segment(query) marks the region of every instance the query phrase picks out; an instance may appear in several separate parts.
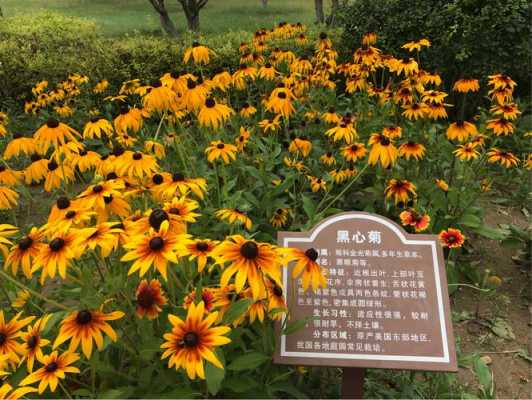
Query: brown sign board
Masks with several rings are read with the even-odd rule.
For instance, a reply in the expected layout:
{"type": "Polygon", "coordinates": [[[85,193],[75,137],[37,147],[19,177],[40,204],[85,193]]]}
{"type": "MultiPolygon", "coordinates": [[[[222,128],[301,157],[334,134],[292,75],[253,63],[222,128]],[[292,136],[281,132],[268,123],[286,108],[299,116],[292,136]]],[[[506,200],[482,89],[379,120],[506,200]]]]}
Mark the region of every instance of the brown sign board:
{"type": "Polygon", "coordinates": [[[274,362],[283,364],[368,368],[385,368],[436,371],[458,371],[450,313],[444,258],[436,235],[409,234],[393,221],[378,215],[361,212],[347,212],[332,216],[320,222],[310,232],[278,232],[278,244],[282,247],[292,247],[304,250],[314,248],[319,254],[317,261],[327,272],[327,287],[319,289],[314,293],[310,287],[304,292],[300,279],[291,279],[292,264],[285,268],[282,275],[287,304],[290,311],[289,321],[281,321],[277,326],[277,345],[274,362]],[[281,325],[308,317],[305,327],[289,335],[282,334],[281,325]]]}

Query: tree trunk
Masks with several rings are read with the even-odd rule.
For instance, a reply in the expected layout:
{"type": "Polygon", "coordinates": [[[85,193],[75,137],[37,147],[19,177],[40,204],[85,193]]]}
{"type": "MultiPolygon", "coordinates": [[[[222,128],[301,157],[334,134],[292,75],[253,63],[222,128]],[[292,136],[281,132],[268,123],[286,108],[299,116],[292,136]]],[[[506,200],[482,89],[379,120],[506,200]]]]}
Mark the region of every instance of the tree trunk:
{"type": "Polygon", "coordinates": [[[170,18],[167,12],[160,14],[160,19],[161,25],[165,32],[170,35],[173,36],[178,36],[178,32],[174,24],[170,18]]]}
{"type": "Polygon", "coordinates": [[[200,27],[199,12],[195,13],[193,13],[189,16],[187,16],[187,21],[188,29],[194,32],[198,32],[200,27]]]}
{"type": "Polygon", "coordinates": [[[336,17],[336,14],[339,8],[339,0],[331,0],[331,10],[330,14],[327,18],[327,25],[329,26],[334,25],[336,17]]]}
{"type": "Polygon", "coordinates": [[[314,0],[315,7],[316,17],[318,23],[324,23],[325,20],[323,6],[323,0],[314,0]]]}
{"type": "Polygon", "coordinates": [[[170,18],[167,11],[164,0],[149,0],[153,7],[159,15],[161,25],[164,31],[168,34],[172,36],[177,36],[178,32],[174,24],[170,18]]]}
{"type": "Polygon", "coordinates": [[[268,0],[261,0],[262,4],[263,7],[266,8],[268,3],[268,0]]]}

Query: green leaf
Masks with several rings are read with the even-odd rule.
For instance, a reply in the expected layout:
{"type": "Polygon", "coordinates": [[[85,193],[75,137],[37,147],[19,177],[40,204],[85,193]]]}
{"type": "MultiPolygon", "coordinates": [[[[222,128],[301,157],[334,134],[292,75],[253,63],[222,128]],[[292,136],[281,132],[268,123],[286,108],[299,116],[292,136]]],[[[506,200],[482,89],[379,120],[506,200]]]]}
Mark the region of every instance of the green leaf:
{"type": "Polygon", "coordinates": [[[521,240],[518,239],[513,237],[509,237],[501,241],[501,246],[505,248],[512,249],[516,249],[520,248],[525,245],[524,244],[521,240]]]}
{"type": "Polygon", "coordinates": [[[486,364],[484,360],[480,356],[474,360],[474,369],[480,384],[483,388],[484,392],[488,394],[492,392],[492,375],[490,369],[486,364]]]}
{"type": "Polygon", "coordinates": [[[496,335],[505,339],[511,340],[515,340],[515,335],[512,328],[507,321],[501,318],[496,318],[495,320],[491,321],[490,330],[496,335]]]}
{"type": "Polygon", "coordinates": [[[224,324],[230,324],[234,321],[238,319],[241,315],[245,313],[252,303],[252,299],[242,299],[232,304],[224,316],[223,321],[224,324]]]}
{"type": "Polygon", "coordinates": [[[302,198],[303,208],[308,218],[312,220],[315,215],[316,207],[313,201],[309,196],[303,195],[302,194],[302,198]]]}
{"type": "Polygon", "coordinates": [[[240,376],[234,377],[225,381],[224,386],[226,388],[233,392],[238,393],[243,393],[249,391],[257,386],[257,381],[251,377],[240,376]]]}
{"type": "Polygon", "coordinates": [[[258,366],[271,359],[270,357],[264,354],[257,352],[250,352],[234,359],[227,367],[228,370],[236,371],[240,371],[257,368],[258,366]]]}
{"type": "Polygon", "coordinates": [[[506,232],[498,228],[494,228],[486,225],[484,225],[474,229],[474,232],[489,239],[496,240],[502,240],[506,238],[507,234],[506,232]]]}
{"type": "Polygon", "coordinates": [[[305,399],[309,397],[303,393],[296,388],[295,386],[288,382],[282,382],[277,384],[269,385],[268,387],[269,391],[273,393],[279,393],[279,392],[288,394],[291,396],[289,397],[300,399],[305,399]]]}
{"type": "Polygon", "coordinates": [[[218,393],[222,385],[222,381],[224,380],[225,374],[225,370],[219,368],[215,366],[209,362],[207,362],[205,368],[205,374],[206,378],[207,388],[210,394],[214,396],[218,393]]]}
{"type": "Polygon", "coordinates": [[[134,388],[130,387],[119,387],[114,389],[110,389],[101,393],[100,393],[98,397],[102,399],[117,399],[126,398],[130,396],[134,391],[134,388]]]}
{"type": "Polygon", "coordinates": [[[481,218],[476,215],[472,214],[465,214],[463,216],[458,223],[459,224],[466,227],[473,228],[477,228],[481,226],[482,222],[481,218]]]}
{"type": "Polygon", "coordinates": [[[298,320],[288,324],[287,325],[283,331],[283,334],[288,335],[292,334],[304,328],[308,322],[312,321],[316,317],[305,317],[305,318],[298,320]]]}

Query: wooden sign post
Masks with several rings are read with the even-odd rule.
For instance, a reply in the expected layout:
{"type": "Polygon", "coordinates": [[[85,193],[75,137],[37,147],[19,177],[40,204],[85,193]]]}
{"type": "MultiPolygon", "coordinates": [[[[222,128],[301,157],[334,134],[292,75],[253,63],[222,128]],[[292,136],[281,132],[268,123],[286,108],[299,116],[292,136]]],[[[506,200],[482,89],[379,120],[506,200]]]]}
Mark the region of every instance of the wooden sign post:
{"type": "Polygon", "coordinates": [[[274,361],[281,364],[342,367],[344,371],[342,390],[342,398],[361,398],[365,368],[384,368],[431,371],[457,371],[457,366],[443,254],[436,235],[408,234],[399,225],[382,216],[360,212],[347,212],[330,217],[322,221],[309,232],[278,232],[278,244],[283,247],[294,247],[306,250],[313,248],[318,254],[317,262],[327,271],[327,287],[314,292],[302,289],[300,281],[291,280],[291,265],[283,271],[283,282],[291,321],[307,318],[309,321],[304,328],[290,335],[283,334],[280,327],[288,321],[281,321],[277,327],[278,338],[274,361]]]}

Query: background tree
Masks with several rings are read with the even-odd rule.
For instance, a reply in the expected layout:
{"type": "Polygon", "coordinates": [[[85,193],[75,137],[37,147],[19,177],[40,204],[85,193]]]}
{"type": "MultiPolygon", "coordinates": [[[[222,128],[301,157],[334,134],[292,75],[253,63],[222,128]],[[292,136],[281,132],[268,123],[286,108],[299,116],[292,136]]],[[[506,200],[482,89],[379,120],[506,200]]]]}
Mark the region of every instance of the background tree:
{"type": "Polygon", "coordinates": [[[182,7],[186,17],[187,21],[188,29],[195,32],[199,31],[200,24],[199,17],[200,10],[207,4],[208,0],[178,0],[182,7]]]}
{"type": "Polygon", "coordinates": [[[316,15],[317,23],[324,23],[325,21],[324,9],[323,4],[323,0],[314,0],[315,9],[316,15]]]}
{"type": "Polygon", "coordinates": [[[160,19],[161,25],[164,31],[170,35],[177,36],[178,32],[174,24],[170,18],[165,4],[165,0],[149,0],[152,5],[159,15],[160,19]]]}

